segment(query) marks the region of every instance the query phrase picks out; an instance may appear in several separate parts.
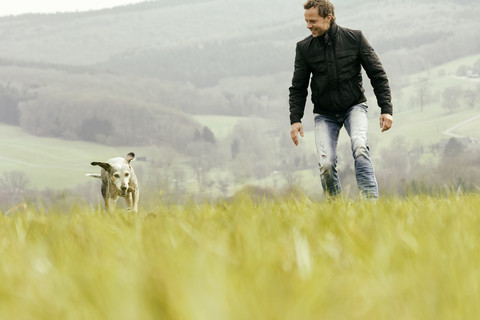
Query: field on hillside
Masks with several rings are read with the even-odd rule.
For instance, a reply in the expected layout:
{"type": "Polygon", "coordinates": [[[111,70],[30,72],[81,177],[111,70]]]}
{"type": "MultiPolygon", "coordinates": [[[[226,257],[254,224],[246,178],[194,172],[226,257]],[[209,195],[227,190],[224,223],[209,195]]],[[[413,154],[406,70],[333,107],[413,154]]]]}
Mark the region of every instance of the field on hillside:
{"type": "MultiPolygon", "coordinates": [[[[118,147],[110,147],[99,144],[80,141],[73,141],[29,135],[19,127],[0,125],[0,147],[2,151],[0,158],[2,165],[0,169],[0,175],[5,172],[16,171],[23,171],[29,179],[31,187],[40,189],[45,188],[60,189],[73,187],[78,184],[82,184],[89,180],[84,174],[89,173],[99,173],[101,168],[90,166],[91,161],[105,161],[114,157],[126,156],[128,152],[134,151],[138,157],[144,157],[150,160],[159,159],[163,149],[156,147],[130,147],[126,146],[118,147]]],[[[136,160],[135,167],[142,167],[144,163],[136,160]]]]}
{"type": "Polygon", "coordinates": [[[28,207],[7,215],[0,213],[0,319],[295,319],[476,319],[480,317],[480,236],[479,195],[451,195],[442,199],[422,196],[404,199],[384,198],[375,203],[342,201],[314,202],[301,195],[275,199],[257,199],[240,196],[228,202],[167,206],[160,203],[135,215],[120,211],[112,215],[106,215],[95,209],[79,205],[67,212],[28,207]]]}

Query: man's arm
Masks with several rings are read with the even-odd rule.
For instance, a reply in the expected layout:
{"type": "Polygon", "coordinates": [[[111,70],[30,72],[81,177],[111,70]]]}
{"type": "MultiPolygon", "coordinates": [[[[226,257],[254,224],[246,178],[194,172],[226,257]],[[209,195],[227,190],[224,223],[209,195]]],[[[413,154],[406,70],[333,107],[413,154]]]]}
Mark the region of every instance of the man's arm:
{"type": "Polygon", "coordinates": [[[383,132],[389,130],[393,124],[393,106],[391,100],[391,93],[388,79],[385,71],[379,59],[374,50],[360,31],[360,61],[369,78],[377,99],[377,103],[381,109],[380,122],[380,127],[383,132]]]}
{"type": "Polygon", "coordinates": [[[291,124],[298,122],[303,118],[306,101],[308,93],[308,86],[309,84],[311,71],[307,63],[305,62],[298,44],[297,45],[296,50],[294,70],[291,87],[289,89],[290,120],[291,124]]]}
{"type": "Polygon", "coordinates": [[[393,115],[393,106],[391,100],[391,92],[387,75],[378,57],[373,49],[361,32],[360,33],[360,46],[359,50],[360,54],[360,61],[369,78],[375,94],[378,104],[381,109],[381,114],[386,114],[393,115]]]}
{"type": "Polygon", "coordinates": [[[292,80],[292,85],[289,89],[289,98],[290,114],[291,130],[290,132],[292,140],[296,146],[299,142],[298,134],[303,137],[304,135],[301,120],[303,118],[306,101],[308,94],[308,87],[310,79],[311,71],[308,65],[303,58],[298,43],[296,49],[294,74],[292,80]]]}

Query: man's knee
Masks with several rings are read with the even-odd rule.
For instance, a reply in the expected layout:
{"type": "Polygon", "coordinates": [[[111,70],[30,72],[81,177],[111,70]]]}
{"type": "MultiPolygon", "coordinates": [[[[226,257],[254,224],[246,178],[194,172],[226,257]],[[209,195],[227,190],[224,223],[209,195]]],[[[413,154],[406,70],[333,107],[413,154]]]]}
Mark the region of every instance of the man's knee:
{"type": "Polygon", "coordinates": [[[369,148],[367,144],[366,140],[358,138],[359,139],[352,139],[352,150],[354,158],[364,157],[368,158],[370,154],[369,152],[369,148]]]}
{"type": "Polygon", "coordinates": [[[323,158],[319,163],[319,167],[321,175],[332,175],[335,170],[335,162],[330,159],[326,158],[323,158]]]}

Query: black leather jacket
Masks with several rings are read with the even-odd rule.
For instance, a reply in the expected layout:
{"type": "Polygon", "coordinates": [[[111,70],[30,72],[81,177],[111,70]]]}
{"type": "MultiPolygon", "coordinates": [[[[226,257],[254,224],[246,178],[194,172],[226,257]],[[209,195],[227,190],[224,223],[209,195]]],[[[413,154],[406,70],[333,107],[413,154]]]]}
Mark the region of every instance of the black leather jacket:
{"type": "Polygon", "coordinates": [[[300,122],[304,114],[305,105],[311,75],[311,98],[314,105],[314,113],[334,116],[345,114],[352,106],[366,101],[362,84],[361,66],[369,77],[382,113],[393,114],[390,89],[387,76],[378,57],[364,36],[361,31],[344,28],[333,22],[331,26],[324,36],[315,38],[310,36],[297,43],[296,49],[295,66],[289,98],[290,112],[290,123],[300,122]]]}

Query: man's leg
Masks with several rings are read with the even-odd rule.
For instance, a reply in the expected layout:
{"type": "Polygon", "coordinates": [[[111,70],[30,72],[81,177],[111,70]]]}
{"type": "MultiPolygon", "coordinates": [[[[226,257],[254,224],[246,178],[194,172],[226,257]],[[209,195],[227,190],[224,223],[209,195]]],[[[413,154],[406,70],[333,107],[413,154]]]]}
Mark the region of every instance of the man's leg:
{"type": "Polygon", "coordinates": [[[367,114],[367,106],[363,104],[360,104],[353,107],[347,112],[344,124],[351,140],[352,151],[354,160],[357,184],[361,193],[361,197],[368,198],[378,198],[378,188],[367,142],[368,121],[367,114]]]}
{"type": "Polygon", "coordinates": [[[342,126],[342,122],[337,120],[334,118],[321,115],[315,115],[315,137],[318,156],[321,180],[323,189],[327,197],[330,196],[338,196],[341,192],[341,187],[337,172],[337,156],[336,151],[339,134],[339,132],[342,126]]]}

